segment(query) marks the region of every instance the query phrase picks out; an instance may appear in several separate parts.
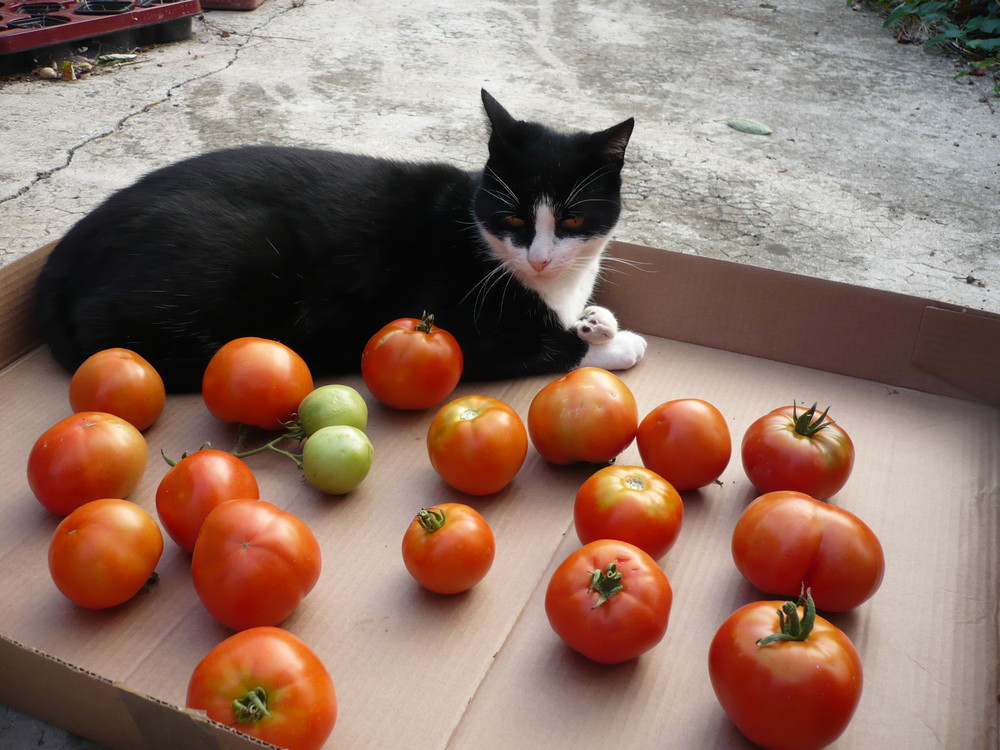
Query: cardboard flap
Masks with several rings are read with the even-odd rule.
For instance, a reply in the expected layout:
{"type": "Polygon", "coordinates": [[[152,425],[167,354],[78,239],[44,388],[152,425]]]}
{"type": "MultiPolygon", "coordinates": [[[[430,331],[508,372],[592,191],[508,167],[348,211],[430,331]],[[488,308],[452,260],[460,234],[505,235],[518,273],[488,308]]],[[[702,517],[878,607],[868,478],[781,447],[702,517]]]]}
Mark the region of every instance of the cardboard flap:
{"type": "Polygon", "coordinates": [[[735,263],[614,242],[610,255],[638,271],[623,277],[609,273],[601,287],[598,302],[611,308],[625,327],[675,340],[942,395],[1000,405],[1000,315],[952,307],[932,300],[735,263]]]}
{"type": "Polygon", "coordinates": [[[928,305],[922,316],[912,357],[913,365],[954,385],[977,399],[993,405],[1000,405],[1000,319],[965,309],[955,310],[928,305]]]}
{"type": "Polygon", "coordinates": [[[3,272],[0,276],[0,320],[3,324],[0,328],[0,368],[6,366],[37,345],[39,337],[34,324],[34,289],[35,281],[45,261],[56,243],[52,243],[14,261],[3,268],[3,272]]]}
{"type": "Polygon", "coordinates": [[[17,710],[34,716],[54,725],[84,736],[109,747],[142,747],[141,732],[132,722],[122,703],[119,689],[109,681],[95,674],[33,649],[5,636],[0,636],[0,663],[6,667],[4,680],[0,680],[0,702],[17,710]]]}

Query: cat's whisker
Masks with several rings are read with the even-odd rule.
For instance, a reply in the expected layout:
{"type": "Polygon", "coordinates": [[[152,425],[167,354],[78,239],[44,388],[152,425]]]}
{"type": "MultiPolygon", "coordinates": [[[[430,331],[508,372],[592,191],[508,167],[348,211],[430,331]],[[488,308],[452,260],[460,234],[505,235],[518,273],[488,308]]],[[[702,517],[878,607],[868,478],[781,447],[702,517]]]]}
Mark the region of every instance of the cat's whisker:
{"type": "Polygon", "coordinates": [[[576,196],[591,184],[605,175],[611,172],[613,168],[608,165],[605,165],[595,170],[576,184],[570,192],[566,201],[567,206],[577,205],[576,196]]]}
{"type": "Polygon", "coordinates": [[[628,259],[609,255],[605,255],[602,259],[602,263],[616,263],[627,266],[635,270],[648,273],[653,271],[648,268],[651,264],[647,262],[632,259],[628,259]]]}

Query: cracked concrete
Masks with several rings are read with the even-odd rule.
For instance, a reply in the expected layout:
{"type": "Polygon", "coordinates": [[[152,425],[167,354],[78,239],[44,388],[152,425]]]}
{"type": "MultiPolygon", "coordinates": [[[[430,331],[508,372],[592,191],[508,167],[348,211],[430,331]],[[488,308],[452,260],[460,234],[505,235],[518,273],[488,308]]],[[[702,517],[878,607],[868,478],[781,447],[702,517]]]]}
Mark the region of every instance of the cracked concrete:
{"type": "Polygon", "coordinates": [[[538,118],[568,128],[601,128],[632,114],[638,120],[625,175],[627,210],[617,235],[620,239],[945,300],[1000,312],[1000,139],[999,100],[979,86],[956,82],[953,62],[895,42],[871,12],[848,9],[840,0],[664,4],[643,0],[617,10],[595,0],[496,0],[474,7],[460,1],[270,0],[251,13],[213,11],[196,21],[192,39],[144,50],[137,63],[72,82],[26,81],[10,83],[0,91],[5,148],[0,154],[0,260],[4,263],[58,236],[104,197],[150,169],[191,154],[236,143],[284,142],[479,166],[485,153],[477,89],[486,85],[518,116],[538,118]],[[731,116],[752,117],[774,128],[768,138],[739,133],[723,124],[731,116]]]}
{"type": "Polygon", "coordinates": [[[1000,313],[1000,100],[975,79],[956,80],[954,62],[896,42],[872,12],[847,8],[842,0],[687,0],[683,2],[574,0],[269,0],[253,12],[209,11],[196,21],[191,39],[141,50],[138,61],[71,81],[15,80],[0,82],[0,264],[59,237],[103,198],[153,168],[201,151],[242,143],[274,142],[352,150],[404,158],[445,160],[474,169],[482,164],[486,148],[478,89],[485,86],[518,117],[539,119],[569,129],[604,128],[632,115],[637,121],[624,172],[626,208],[617,236],[622,240],[938,299],[1000,313]],[[736,115],[766,122],[774,131],[767,138],[736,132],[722,121],[736,115]]]}

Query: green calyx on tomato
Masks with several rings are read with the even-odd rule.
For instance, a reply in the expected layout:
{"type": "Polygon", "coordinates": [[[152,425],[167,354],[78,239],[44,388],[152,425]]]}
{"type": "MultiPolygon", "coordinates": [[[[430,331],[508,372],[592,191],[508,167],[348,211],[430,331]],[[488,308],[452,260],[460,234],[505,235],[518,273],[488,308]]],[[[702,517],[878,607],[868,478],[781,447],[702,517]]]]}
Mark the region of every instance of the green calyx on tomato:
{"type": "Polygon", "coordinates": [[[420,322],[415,326],[415,330],[418,331],[429,334],[432,329],[435,317],[433,313],[428,313],[425,311],[422,313],[420,322]]]}
{"type": "Polygon", "coordinates": [[[233,700],[232,706],[236,723],[243,724],[251,724],[270,717],[267,705],[267,691],[262,687],[258,687],[248,692],[242,699],[233,700]]]}
{"type": "Polygon", "coordinates": [[[588,591],[599,593],[599,599],[590,609],[595,609],[603,604],[611,597],[623,590],[622,581],[622,573],[618,571],[616,562],[611,561],[603,572],[600,568],[592,570],[588,591]]]}
{"type": "Polygon", "coordinates": [[[774,642],[789,641],[803,641],[807,640],[813,629],[816,617],[816,608],[809,589],[806,589],[797,601],[786,601],[780,610],[776,610],[779,620],[780,631],[760,639],[756,642],[756,646],[764,646],[774,642]],[[804,606],[803,617],[799,617],[798,610],[799,606],[804,606]]]}
{"type": "Polygon", "coordinates": [[[432,533],[438,530],[444,526],[447,520],[445,512],[439,508],[433,508],[429,509],[422,509],[417,514],[416,519],[421,527],[428,533],[432,533]]]}
{"type": "Polygon", "coordinates": [[[830,426],[834,423],[832,419],[828,419],[829,406],[816,418],[816,411],[818,403],[814,403],[812,407],[804,411],[801,415],[797,413],[797,405],[793,403],[793,411],[794,429],[796,433],[805,437],[811,437],[821,430],[830,426]]]}

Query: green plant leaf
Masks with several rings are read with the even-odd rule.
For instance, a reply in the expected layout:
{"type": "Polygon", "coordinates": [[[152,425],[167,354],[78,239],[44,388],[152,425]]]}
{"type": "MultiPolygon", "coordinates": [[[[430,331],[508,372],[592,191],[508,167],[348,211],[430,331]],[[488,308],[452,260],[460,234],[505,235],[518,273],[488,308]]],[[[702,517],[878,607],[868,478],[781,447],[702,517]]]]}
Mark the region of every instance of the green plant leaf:
{"type": "Polygon", "coordinates": [[[769,135],[773,132],[770,127],[760,122],[745,118],[729,118],[724,121],[729,127],[741,132],[756,135],[769,135]]]}

